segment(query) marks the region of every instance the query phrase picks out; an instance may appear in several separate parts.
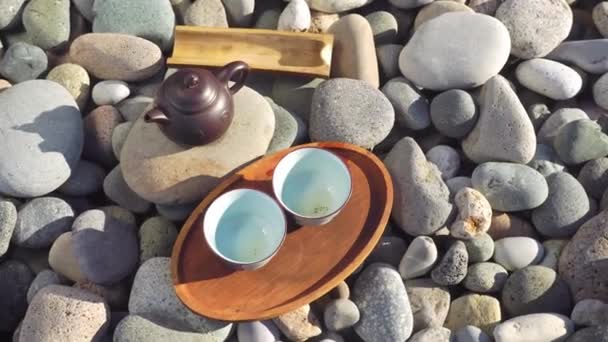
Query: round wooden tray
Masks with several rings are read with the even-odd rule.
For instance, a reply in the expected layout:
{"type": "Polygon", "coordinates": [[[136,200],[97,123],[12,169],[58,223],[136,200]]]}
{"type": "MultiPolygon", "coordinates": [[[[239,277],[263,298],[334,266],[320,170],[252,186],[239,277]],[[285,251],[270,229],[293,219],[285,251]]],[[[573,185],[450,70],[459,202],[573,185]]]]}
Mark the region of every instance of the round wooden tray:
{"type": "Polygon", "coordinates": [[[332,141],[302,145],[278,152],[254,162],[226,178],[200,203],[185,223],[178,237],[172,253],[172,275],[176,293],[183,303],[195,313],[214,319],[229,321],[240,321],[270,319],[314,301],[328,292],[360,266],[378,242],[388,221],[393,201],[393,186],[389,175],[384,165],[375,155],[357,146],[332,141]],[[270,262],[260,269],[252,271],[235,271],[227,266],[211,252],[204,239],[202,231],[202,220],[205,211],[212,201],[224,192],[237,188],[251,188],[261,190],[272,196],[271,178],[274,168],[282,157],[295,149],[312,146],[325,148],[335,153],[345,161],[351,173],[353,181],[353,193],[348,203],[336,218],[324,226],[297,226],[288,214],[288,234],[282,248],[270,262]]]}

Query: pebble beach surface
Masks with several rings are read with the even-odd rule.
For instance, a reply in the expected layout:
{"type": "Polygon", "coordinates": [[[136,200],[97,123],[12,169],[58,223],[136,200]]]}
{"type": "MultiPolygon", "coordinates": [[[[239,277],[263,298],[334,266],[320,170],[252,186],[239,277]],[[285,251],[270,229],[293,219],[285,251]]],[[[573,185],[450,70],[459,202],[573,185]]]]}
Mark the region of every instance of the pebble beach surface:
{"type": "Polygon", "coordinates": [[[278,341],[351,342],[608,342],[608,52],[608,0],[12,0],[0,0],[0,340],[18,342],[274,342],[278,341]],[[393,181],[395,198],[390,220],[378,245],[359,269],[325,296],[293,311],[265,321],[242,322],[218,321],[194,314],[176,296],[171,279],[170,254],[184,220],[225,174],[254,159],[302,143],[328,140],[350,143],[372,151],[384,162],[393,181]],[[176,71],[165,64],[171,53],[176,24],[197,26],[264,29],[334,34],[330,79],[259,72],[251,73],[244,88],[234,95],[234,121],[221,142],[203,146],[184,146],[168,139],[156,124],[146,123],[141,116],[151,106],[163,80],[176,71]]]}

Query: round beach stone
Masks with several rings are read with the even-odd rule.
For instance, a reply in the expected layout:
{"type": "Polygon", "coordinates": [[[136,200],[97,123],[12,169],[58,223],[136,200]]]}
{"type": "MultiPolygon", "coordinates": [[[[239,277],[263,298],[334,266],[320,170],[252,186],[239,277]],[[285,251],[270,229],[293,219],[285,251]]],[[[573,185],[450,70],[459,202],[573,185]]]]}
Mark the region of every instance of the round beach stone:
{"type": "Polygon", "coordinates": [[[478,191],[474,189],[466,187],[458,191],[454,198],[454,202],[458,210],[458,216],[454,222],[450,225],[450,232],[455,238],[469,240],[474,239],[487,232],[491,223],[492,209],[487,199],[478,191]]]}
{"type": "Polygon", "coordinates": [[[85,135],[84,140],[83,156],[89,160],[98,163],[106,168],[112,168],[118,163],[112,148],[111,139],[114,128],[124,121],[118,110],[112,106],[107,105],[95,108],[92,112],[85,116],[84,121],[84,131],[85,135]]]}
{"type": "Polygon", "coordinates": [[[404,231],[412,236],[429,235],[446,225],[454,207],[449,201],[449,190],[441,178],[440,172],[436,166],[428,161],[414,139],[407,137],[396,143],[384,160],[386,166],[393,180],[395,188],[395,200],[392,215],[395,222],[404,231]]]}
{"type": "Polygon", "coordinates": [[[442,327],[447,316],[450,303],[450,294],[447,288],[438,286],[429,278],[421,278],[419,279],[406,280],[405,284],[414,318],[414,327],[413,331],[416,332],[431,327],[442,327]]]}
{"type": "Polygon", "coordinates": [[[564,100],[572,98],[578,94],[582,90],[583,81],[580,75],[573,69],[561,63],[541,58],[536,58],[520,63],[516,69],[515,73],[518,81],[523,85],[531,90],[555,100],[564,100]]]}
{"type": "Polygon", "coordinates": [[[535,152],[536,138],[534,127],[525,109],[506,79],[500,75],[490,79],[482,88],[480,99],[480,113],[479,118],[474,128],[462,142],[463,151],[468,158],[477,163],[481,163],[489,161],[504,161],[525,164],[532,160],[535,152]]]}
{"type": "Polygon", "coordinates": [[[509,276],[508,271],[498,264],[490,262],[483,262],[471,265],[468,269],[467,275],[463,282],[465,288],[471,291],[479,293],[491,293],[498,292],[502,290],[509,276]]]}
{"type": "Polygon", "coordinates": [[[77,103],[80,109],[83,110],[87,104],[90,94],[90,84],[91,84],[89,76],[85,69],[79,65],[71,63],[65,63],[55,67],[47,74],[46,79],[53,81],[58,83],[68,90],[77,103]]]}
{"type": "Polygon", "coordinates": [[[553,238],[566,238],[572,236],[587,219],[590,213],[590,206],[589,199],[582,185],[571,174],[564,172],[550,174],[546,179],[549,189],[549,194],[547,200],[539,207],[532,211],[532,221],[537,230],[545,236],[553,238]]]}
{"type": "Polygon", "coordinates": [[[465,244],[461,241],[455,241],[445,253],[443,257],[435,267],[431,273],[431,277],[435,283],[446,286],[457,285],[464,279],[467,273],[468,263],[468,253],[465,244]]]}
{"type": "Polygon", "coordinates": [[[548,118],[541,127],[537,136],[538,142],[543,144],[552,145],[555,138],[560,129],[567,124],[576,120],[589,119],[586,113],[580,109],[576,108],[560,108],[551,115],[548,118]]]}
{"type": "Polygon", "coordinates": [[[461,12],[445,13],[418,28],[401,53],[399,61],[400,70],[406,78],[421,87],[433,90],[444,90],[456,88],[472,88],[483,84],[492,77],[498,74],[508,59],[510,48],[509,34],[504,25],[492,17],[475,13],[461,12]],[[449,44],[456,40],[459,44],[449,44]],[[461,56],[457,60],[452,56],[461,56]]]}
{"type": "Polygon", "coordinates": [[[502,291],[502,304],[506,311],[512,317],[535,313],[541,313],[545,312],[558,313],[564,315],[569,315],[573,306],[568,285],[557,274],[554,270],[543,266],[529,266],[513,273],[506,282],[502,291]]]}
{"type": "Polygon", "coordinates": [[[567,341],[570,342],[580,342],[595,341],[599,341],[603,342],[608,341],[608,325],[599,326],[584,328],[579,330],[569,337],[567,341]]]}
{"type": "Polygon", "coordinates": [[[356,14],[350,14],[344,16],[334,23],[328,30],[329,33],[334,35],[334,46],[331,60],[331,77],[341,77],[361,80],[366,82],[374,88],[379,88],[379,76],[373,32],[369,23],[363,16],[356,14]]]}
{"type": "Polygon", "coordinates": [[[31,42],[45,50],[51,49],[67,43],[70,36],[70,0],[57,0],[53,1],[43,0],[30,0],[24,9],[22,17],[23,25],[31,42]]]}
{"type": "Polygon", "coordinates": [[[30,285],[34,278],[34,275],[27,265],[19,261],[13,260],[8,260],[0,263],[0,287],[3,291],[0,291],[0,331],[4,332],[9,331],[13,331],[25,313],[28,307],[26,299],[27,292],[30,285]]]}
{"type": "Polygon", "coordinates": [[[54,242],[48,254],[48,261],[49,265],[54,271],[70,280],[75,282],[87,280],[81,269],[73,249],[72,232],[66,232],[58,237],[54,242]]]}
{"type": "Polygon", "coordinates": [[[545,56],[560,44],[568,35],[573,23],[573,13],[568,4],[562,0],[505,0],[496,11],[496,18],[505,24],[511,37],[511,54],[522,59],[527,59],[545,56]]]}
{"type": "Polygon", "coordinates": [[[138,341],[155,342],[163,342],[167,341],[178,342],[182,342],[211,341],[207,335],[194,332],[184,331],[177,329],[171,329],[146,318],[136,315],[129,315],[118,323],[114,332],[113,342],[134,342],[138,341]]]}
{"type": "Polygon", "coordinates": [[[587,326],[608,325],[608,304],[596,299],[586,299],[578,302],[574,307],[570,316],[573,322],[580,326],[587,326]]]}
{"type": "Polygon", "coordinates": [[[56,197],[40,197],[32,200],[21,207],[18,213],[18,218],[12,238],[12,242],[20,246],[31,248],[45,248],[50,247],[57,238],[62,234],[70,230],[74,217],[74,212],[68,203],[61,199],[56,197]]]}
{"type": "Polygon", "coordinates": [[[153,42],[160,47],[164,52],[171,48],[175,24],[175,15],[169,1],[163,0],[133,0],[128,2],[117,0],[105,0],[107,1],[95,2],[93,10],[95,14],[92,29],[94,33],[103,33],[108,32],[129,34],[143,38],[153,42]]]}
{"type": "Polygon", "coordinates": [[[115,105],[125,99],[130,95],[130,90],[128,84],[122,81],[110,80],[98,82],[93,88],[92,93],[92,98],[96,105],[100,106],[105,105],[115,105]]]}
{"type": "Polygon", "coordinates": [[[495,249],[494,260],[506,269],[510,271],[521,269],[527,266],[539,263],[544,255],[544,248],[539,242],[531,238],[525,237],[508,237],[495,241],[495,249]]]}
{"type": "Polygon", "coordinates": [[[375,45],[390,44],[396,41],[398,30],[398,23],[395,17],[390,12],[384,11],[375,11],[365,16],[365,18],[369,23],[373,33],[375,45]]]}
{"type": "Polygon", "coordinates": [[[275,130],[271,141],[268,148],[267,153],[273,153],[297,144],[305,140],[307,136],[307,129],[305,123],[297,116],[291,113],[284,108],[278,105],[271,99],[267,97],[269,103],[273,110],[275,117],[275,130]]]}
{"type": "Polygon", "coordinates": [[[0,198],[0,257],[2,257],[8,250],[14,229],[16,225],[18,214],[17,210],[14,204],[10,201],[0,198]]]}
{"type": "Polygon", "coordinates": [[[418,332],[411,337],[407,342],[424,342],[428,341],[445,342],[449,342],[452,340],[451,337],[452,334],[450,330],[442,327],[431,327],[418,332]]]}
{"type": "Polygon", "coordinates": [[[65,283],[64,278],[55,272],[49,269],[45,269],[36,275],[29,287],[27,294],[27,302],[30,303],[38,292],[45,287],[51,285],[60,285],[65,283]]]}
{"type": "Polygon", "coordinates": [[[494,242],[491,236],[487,233],[483,233],[473,239],[464,241],[466,246],[469,257],[469,263],[473,263],[482,262],[489,260],[492,256],[494,252],[494,242]]]}
{"type": "Polygon", "coordinates": [[[133,122],[137,120],[145,111],[149,107],[153,104],[154,98],[147,96],[139,95],[129,98],[125,99],[118,104],[117,108],[123,116],[126,121],[133,122]]]}
{"type": "Polygon", "coordinates": [[[150,209],[151,203],[142,198],[128,186],[123,176],[120,165],[118,165],[105,177],[103,184],[103,188],[104,192],[109,199],[121,206],[135,213],[145,213],[150,209]]]}
{"type": "Polygon", "coordinates": [[[101,190],[106,173],[104,169],[96,164],[85,160],[80,160],[67,181],[57,189],[61,194],[72,196],[85,196],[93,194],[101,190]]]}
{"type": "Polygon", "coordinates": [[[292,76],[290,77],[279,77],[274,81],[272,91],[272,99],[279,105],[283,107],[292,113],[297,114],[307,122],[308,122],[310,116],[312,100],[315,90],[319,85],[326,80],[322,78],[315,78],[296,76],[292,76]]]}
{"type": "Polygon", "coordinates": [[[599,2],[592,10],[592,15],[593,21],[597,29],[602,35],[604,37],[608,37],[608,3],[603,2],[599,2]]]}
{"type": "Polygon", "coordinates": [[[605,242],[605,237],[608,232],[608,211],[603,211],[591,219],[581,226],[570,242],[563,250],[560,258],[559,267],[559,275],[568,283],[575,302],[591,298],[608,302],[608,262],[608,247],[605,242]]]}
{"type": "Polygon", "coordinates": [[[603,74],[608,72],[608,60],[604,59],[606,49],[608,46],[608,40],[604,39],[587,39],[589,40],[569,41],[563,42],[547,56],[547,58],[574,65],[589,73],[596,74],[603,74]]]}
{"type": "Polygon", "coordinates": [[[467,294],[452,301],[448,315],[445,323],[445,327],[453,331],[458,330],[466,326],[471,325],[478,327],[490,335],[495,325],[499,323],[502,319],[500,302],[495,298],[487,295],[467,294]]]}
{"type": "Polygon", "coordinates": [[[147,123],[140,117],[134,124],[123,147],[121,155],[121,169],[128,186],[141,197],[151,202],[170,205],[187,204],[199,201],[203,195],[217,185],[220,178],[248,161],[265,154],[274,133],[275,123],[274,113],[268,102],[258,93],[247,87],[243,88],[233,96],[235,111],[232,123],[221,139],[206,145],[189,147],[175,143],[164,135],[157,124],[147,123]]]}
{"type": "Polygon", "coordinates": [[[493,335],[496,342],[506,342],[530,340],[531,341],[564,341],[574,332],[575,328],[574,323],[567,317],[559,314],[551,313],[536,313],[512,318],[497,325],[493,332],[493,335]]]}
{"type": "Polygon", "coordinates": [[[397,77],[387,82],[381,89],[382,93],[386,96],[392,105],[395,111],[395,119],[402,127],[414,130],[421,130],[427,128],[430,124],[429,104],[427,99],[419,93],[416,87],[403,77],[397,77]]]}
{"type": "Polygon", "coordinates": [[[73,252],[82,273],[85,277],[95,283],[103,285],[116,283],[132,273],[136,269],[138,261],[138,246],[136,229],[134,225],[107,214],[101,210],[87,210],[78,216],[74,222],[73,227],[72,242],[73,252]]]}
{"type": "Polygon", "coordinates": [[[356,333],[366,342],[394,341],[404,341],[410,337],[413,327],[413,316],[405,286],[398,272],[386,264],[376,263],[366,267],[356,280],[353,291],[353,301],[362,313],[358,324],[354,328],[356,333]]]}
{"type": "Polygon", "coordinates": [[[326,80],[315,91],[312,102],[309,133],[312,141],[339,141],[358,145],[365,148],[372,148],[383,140],[389,133],[395,121],[395,113],[389,101],[381,92],[363,81],[344,78],[326,80]]]}
{"type": "Polygon", "coordinates": [[[400,237],[394,236],[383,236],[378,243],[372,252],[365,261],[368,263],[374,263],[378,262],[385,263],[397,268],[402,258],[406,252],[407,246],[406,242],[400,237]]]}
{"type": "Polygon", "coordinates": [[[280,340],[280,331],[271,320],[262,321],[242,322],[238,324],[237,329],[238,342],[274,342],[280,340]]]}
{"type": "Polygon", "coordinates": [[[120,159],[121,152],[128,135],[133,125],[133,122],[123,122],[118,125],[113,129],[111,141],[112,145],[112,149],[116,158],[120,159]]]}
{"type": "Polygon", "coordinates": [[[469,93],[459,89],[453,89],[441,93],[434,97],[430,106],[430,118],[435,128],[443,135],[454,138],[462,138],[469,134],[477,122],[478,114],[474,100],[469,93]]]}
{"type": "Polygon", "coordinates": [[[596,81],[596,82],[593,86],[593,97],[596,104],[603,108],[608,110],[608,73],[606,73],[596,81]]]}
{"type": "Polygon", "coordinates": [[[590,160],[600,158],[608,155],[608,136],[602,132],[601,126],[594,121],[584,119],[570,122],[560,128],[554,140],[554,147],[560,158],[567,164],[580,164],[590,160]]]}
{"type": "Polygon", "coordinates": [[[4,53],[1,61],[0,62],[0,74],[13,83],[18,83],[35,79],[47,70],[48,60],[46,55],[42,49],[36,46],[23,42],[16,42],[9,47],[4,53]]]}
{"type": "Polygon", "coordinates": [[[311,14],[307,3],[303,0],[291,0],[284,9],[279,17],[277,29],[281,31],[303,32],[307,31],[311,24],[311,14]]]}
{"type": "Polygon", "coordinates": [[[154,257],[170,257],[171,255],[172,249],[178,234],[177,228],[173,223],[162,217],[156,217],[148,218],[141,226],[139,230],[140,252],[140,264],[154,257]]]}
{"type": "Polygon", "coordinates": [[[56,189],[67,180],[79,159],[83,144],[82,118],[77,105],[68,91],[55,82],[44,80],[34,80],[15,85],[0,93],[0,193],[17,197],[34,197],[44,195],[56,189]]]}
{"type": "Polygon", "coordinates": [[[109,324],[110,311],[108,306],[101,297],[88,291],[71,287],[59,285],[50,285],[40,290],[29,306],[21,327],[20,340],[27,341],[51,342],[58,341],[90,341],[99,336],[103,335],[109,324]]]}
{"type": "Polygon", "coordinates": [[[551,145],[537,144],[535,154],[533,158],[527,165],[536,170],[545,177],[547,177],[552,174],[560,172],[565,171],[565,167],[557,154],[551,145]]]}
{"type": "Polygon", "coordinates": [[[436,246],[432,238],[425,236],[417,236],[410,244],[402,258],[399,264],[399,273],[404,280],[416,278],[424,275],[431,270],[438,258],[438,254],[436,246]]]}
{"type": "Polygon", "coordinates": [[[441,0],[432,2],[428,5],[421,8],[416,17],[414,24],[414,30],[418,29],[421,25],[437,17],[446,13],[455,12],[466,12],[473,13],[474,11],[469,7],[463,3],[456,1],[452,1],[441,0]]]}
{"type": "Polygon", "coordinates": [[[128,305],[130,314],[164,320],[163,324],[166,328],[203,334],[205,339],[223,341],[229,336],[232,330],[232,324],[208,319],[191,312],[180,300],[175,293],[171,276],[170,263],[170,258],[159,257],[150,259],[141,265],[135,276],[128,305]]]}
{"type": "Polygon", "coordinates": [[[360,315],[359,310],[353,302],[347,299],[339,299],[331,302],[326,306],[324,313],[324,323],[327,328],[332,331],[338,331],[352,327],[359,321],[360,315]]]}
{"type": "Polygon", "coordinates": [[[385,78],[390,79],[394,78],[400,75],[400,72],[398,64],[399,56],[400,53],[403,48],[403,45],[395,44],[384,44],[376,47],[376,53],[378,60],[380,70],[382,74],[385,78]]]}
{"type": "Polygon", "coordinates": [[[11,28],[15,26],[21,21],[22,10],[24,5],[26,4],[26,0],[3,0],[3,5],[0,9],[0,30],[11,28]]]}
{"type": "Polygon", "coordinates": [[[102,79],[129,81],[140,81],[151,77],[161,70],[163,63],[162,51],[155,44],[145,39],[125,34],[109,33],[88,33],[80,36],[74,40],[70,46],[69,56],[71,61],[82,66],[93,76],[102,79]]]}
{"type": "Polygon", "coordinates": [[[525,165],[510,163],[488,162],[482,164],[475,168],[472,175],[472,181],[473,187],[484,195],[491,205],[494,210],[507,211],[518,211],[536,208],[545,202],[549,193],[547,182],[543,176],[533,169],[525,165]]]}
{"type": "Polygon", "coordinates": [[[211,27],[228,28],[228,22],[225,9],[221,0],[209,0],[205,1],[195,1],[189,6],[184,15],[184,24],[192,26],[200,26],[211,27]]]}
{"type": "Polygon", "coordinates": [[[492,342],[492,338],[486,333],[477,327],[470,325],[461,328],[455,332],[454,336],[455,340],[454,342],[492,342]]]}
{"type": "Polygon", "coordinates": [[[513,214],[497,212],[494,212],[488,234],[496,241],[508,237],[515,237],[520,236],[533,238],[537,238],[538,234],[530,222],[520,217],[513,214]]]}

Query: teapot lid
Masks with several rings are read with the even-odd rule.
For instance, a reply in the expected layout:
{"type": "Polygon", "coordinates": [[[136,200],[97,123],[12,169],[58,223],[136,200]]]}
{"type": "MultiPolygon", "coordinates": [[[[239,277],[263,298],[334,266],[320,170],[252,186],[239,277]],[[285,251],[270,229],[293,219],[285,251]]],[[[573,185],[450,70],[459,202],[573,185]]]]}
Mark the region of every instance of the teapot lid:
{"type": "Polygon", "coordinates": [[[169,76],[163,83],[160,95],[163,101],[167,103],[178,111],[185,114],[194,114],[208,107],[214,103],[218,95],[218,91],[222,86],[211,72],[201,69],[182,69],[169,76]]]}

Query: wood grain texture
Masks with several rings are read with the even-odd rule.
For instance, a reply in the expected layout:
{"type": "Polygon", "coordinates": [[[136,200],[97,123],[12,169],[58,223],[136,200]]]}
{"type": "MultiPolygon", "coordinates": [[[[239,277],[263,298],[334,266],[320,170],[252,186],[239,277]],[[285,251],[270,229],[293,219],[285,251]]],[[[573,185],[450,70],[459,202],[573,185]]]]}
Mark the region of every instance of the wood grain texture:
{"type": "Polygon", "coordinates": [[[185,223],[178,237],[172,253],[172,275],[176,293],[188,308],[201,315],[211,318],[229,321],[261,320],[273,318],[316,300],[331,290],[359,267],[377,244],[388,221],[393,201],[393,185],[384,164],[370,152],[354,145],[334,142],[319,142],[302,145],[281,151],[252,163],[228,177],[201,202],[185,223]],[[288,235],[280,251],[266,266],[254,271],[234,271],[214,255],[205,242],[202,231],[202,218],[207,207],[222,193],[237,188],[251,188],[261,190],[272,196],[271,178],[274,168],[282,157],[294,150],[303,147],[322,147],[334,152],[345,161],[351,173],[353,181],[353,193],[348,203],[336,218],[325,226],[296,226],[292,218],[288,216],[288,235]]]}
{"type": "Polygon", "coordinates": [[[177,26],[175,32],[175,38],[173,54],[166,62],[171,66],[199,66],[216,67],[223,66],[232,61],[240,60],[249,64],[250,68],[254,70],[273,71],[324,77],[329,77],[330,73],[333,43],[333,35],[254,29],[218,28],[183,26],[177,26]]]}

